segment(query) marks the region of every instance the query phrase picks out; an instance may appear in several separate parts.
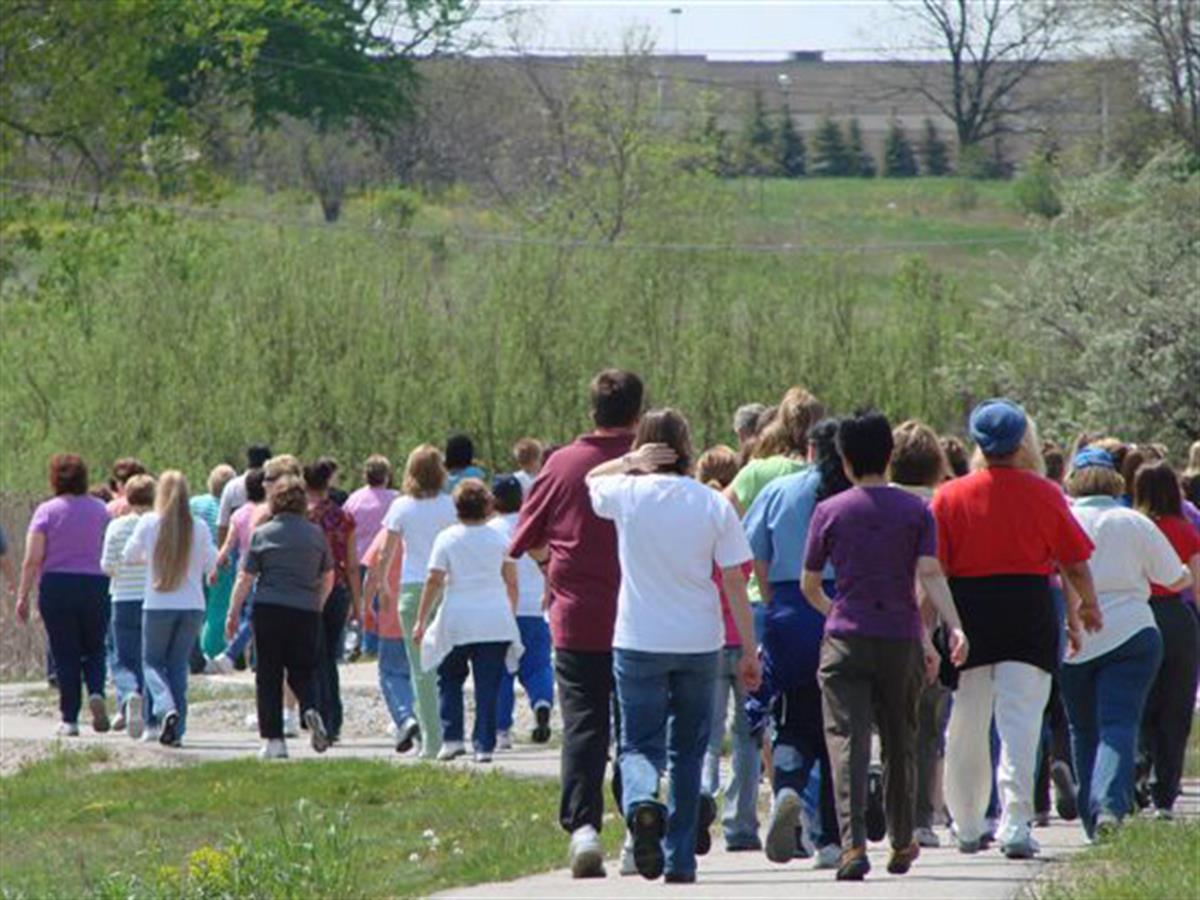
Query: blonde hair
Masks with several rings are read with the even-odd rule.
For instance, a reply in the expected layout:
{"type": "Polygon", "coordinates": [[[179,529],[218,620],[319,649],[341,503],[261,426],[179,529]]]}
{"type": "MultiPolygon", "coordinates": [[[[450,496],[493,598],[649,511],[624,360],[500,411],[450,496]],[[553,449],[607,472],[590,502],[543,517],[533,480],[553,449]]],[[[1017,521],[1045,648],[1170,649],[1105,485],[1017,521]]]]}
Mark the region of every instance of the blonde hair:
{"type": "Polygon", "coordinates": [[[278,515],[284,513],[305,514],[307,510],[307,495],[304,481],[299,477],[290,473],[285,473],[272,483],[268,496],[269,508],[272,515],[278,515]]]}
{"type": "Polygon", "coordinates": [[[155,498],[155,481],[153,477],[147,474],[139,474],[131,477],[125,482],[124,495],[131,507],[149,507],[153,505],[155,498]]]}
{"type": "Polygon", "coordinates": [[[231,466],[227,464],[220,464],[212,469],[207,480],[207,488],[209,493],[215,497],[219,498],[224,488],[236,475],[235,469],[231,466]]]}
{"type": "Polygon", "coordinates": [[[978,447],[974,451],[971,462],[972,471],[988,468],[992,466],[1013,468],[1032,472],[1044,477],[1046,472],[1044,459],[1041,450],[1042,446],[1035,420],[1027,415],[1026,420],[1026,428],[1019,445],[1013,453],[1003,457],[987,458],[978,447]]]}
{"type": "Polygon", "coordinates": [[[1073,469],[1065,479],[1066,490],[1073,497],[1083,497],[1099,495],[1118,497],[1126,492],[1126,482],[1121,474],[1110,468],[1099,466],[1089,466],[1081,469],[1073,469]]]}
{"type": "Polygon", "coordinates": [[[1192,443],[1189,449],[1187,467],[1186,465],[1185,474],[1190,475],[1195,475],[1200,474],[1200,439],[1192,443]]]}
{"type": "Polygon", "coordinates": [[[446,481],[447,473],[442,460],[442,454],[434,445],[422,444],[413,450],[407,458],[402,485],[403,493],[414,498],[426,498],[436,496],[442,491],[446,481]]]}
{"type": "Polygon", "coordinates": [[[156,590],[166,592],[176,589],[183,581],[189,565],[192,546],[194,522],[189,505],[188,483],[182,472],[175,470],[168,470],[161,475],[156,490],[155,511],[159,517],[159,526],[152,559],[153,584],[156,590]]]}
{"type": "Polygon", "coordinates": [[[264,481],[273,482],[288,474],[298,478],[303,478],[303,472],[300,462],[295,456],[288,454],[282,454],[268,459],[263,465],[264,481]]]}
{"type": "Polygon", "coordinates": [[[697,464],[696,479],[702,483],[721,491],[733,481],[740,467],[738,454],[727,445],[716,445],[706,450],[700,457],[697,464]]]}
{"type": "Polygon", "coordinates": [[[788,454],[803,455],[807,450],[809,429],[825,414],[823,404],[806,389],[800,386],[794,386],[785,393],[779,404],[777,414],[772,421],[760,431],[754,454],[755,458],[767,458],[771,456],[788,454]]]}

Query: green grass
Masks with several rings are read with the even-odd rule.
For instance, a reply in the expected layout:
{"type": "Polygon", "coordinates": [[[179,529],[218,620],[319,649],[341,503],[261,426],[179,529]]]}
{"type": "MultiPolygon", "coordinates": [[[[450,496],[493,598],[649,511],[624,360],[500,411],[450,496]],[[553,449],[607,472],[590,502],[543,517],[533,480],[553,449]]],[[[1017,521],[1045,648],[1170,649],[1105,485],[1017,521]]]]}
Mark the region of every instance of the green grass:
{"type": "MultiPolygon", "coordinates": [[[[564,864],[565,842],[557,821],[558,787],[553,782],[450,770],[427,765],[401,767],[363,760],[327,760],[279,765],[244,759],[177,768],[89,772],[96,758],[88,753],[62,753],[0,782],[0,881],[6,898],[53,896],[116,897],[282,896],[397,897],[423,896],[445,887],[507,879],[564,864]]],[[[605,830],[611,849],[620,842],[619,827],[605,830]]]]}

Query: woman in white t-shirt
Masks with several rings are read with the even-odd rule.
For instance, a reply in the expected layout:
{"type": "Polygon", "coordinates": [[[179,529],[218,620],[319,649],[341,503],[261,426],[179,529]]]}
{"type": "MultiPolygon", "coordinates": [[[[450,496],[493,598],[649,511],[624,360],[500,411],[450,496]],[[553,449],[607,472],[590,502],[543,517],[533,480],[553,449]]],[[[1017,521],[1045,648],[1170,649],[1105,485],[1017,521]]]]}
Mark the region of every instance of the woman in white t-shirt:
{"type": "Polygon", "coordinates": [[[402,483],[402,495],[394,500],[382,522],[388,534],[384,547],[368,574],[362,596],[371,597],[378,591],[381,620],[398,614],[404,634],[404,647],[410,664],[410,676],[416,703],[416,724],[408,726],[399,738],[404,742],[411,741],[419,731],[421,743],[420,758],[434,759],[440,750],[442,741],[435,676],[415,663],[419,658],[419,643],[413,639],[413,630],[434,542],[439,533],[456,522],[456,514],[452,498],[442,492],[447,476],[440,450],[426,443],[414,449],[408,456],[402,483]],[[402,554],[398,597],[383,574],[390,571],[397,552],[402,554]]]}
{"type": "Polygon", "coordinates": [[[1085,448],[1075,456],[1065,486],[1074,499],[1071,510],[1095,546],[1090,565],[1104,625],[1097,632],[1087,634],[1079,627],[1076,597],[1069,604],[1069,630],[1072,649],[1062,669],[1061,685],[1070,727],[1082,823],[1089,837],[1110,835],[1131,810],[1139,723],[1146,698],[1161,662],[1163,643],[1149,605],[1152,581],[1180,591],[1191,582],[1190,574],[1151,519],[1119,503],[1126,488],[1110,454],[1099,448],[1085,448]]]}
{"type": "Polygon", "coordinates": [[[189,654],[203,624],[205,608],[204,579],[214,569],[217,553],[212,536],[205,522],[190,512],[187,480],[181,472],[172,470],[162,473],[157,486],[154,511],[140,518],[124,549],[123,563],[147,563],[146,583],[143,604],[143,665],[148,711],[145,716],[150,736],[157,730],[159,742],[166,746],[179,746],[186,728],[188,666],[189,654]]]}
{"type": "MultiPolygon", "coordinates": [[[[707,832],[716,810],[700,805],[701,768],[710,730],[719,654],[725,639],[719,593],[712,577],[714,561],[720,569],[742,645],[755,645],[742,565],[753,557],[734,508],[717,493],[689,477],[692,458],[688,423],[680,413],[669,409],[649,412],[640,423],[632,452],[593,469],[586,479],[596,515],[614,521],[622,574],[614,639],[614,672],[621,717],[619,760],[625,818],[633,837],[633,853],[638,872],[652,880],[665,872],[667,882],[695,881],[698,834],[707,832]],[[669,768],[669,805],[657,801],[659,773],[669,768]]],[[[746,654],[737,666],[747,690],[756,690],[761,676],[755,655],[746,654]]]]}
{"type": "Polygon", "coordinates": [[[473,740],[476,762],[490,762],[496,741],[496,709],[501,679],[505,669],[514,669],[522,647],[515,616],[518,600],[516,565],[507,555],[507,537],[486,525],[493,510],[493,498],[487,487],[476,478],[460,480],[452,495],[459,522],[436,535],[429,560],[428,571],[412,636],[420,646],[420,668],[427,672],[437,670],[439,709],[443,743],[437,759],[447,761],[464,754],[463,688],[469,667],[473,676],[476,706],[473,740]],[[427,630],[428,617],[440,594],[442,598],[436,618],[427,630]]]}

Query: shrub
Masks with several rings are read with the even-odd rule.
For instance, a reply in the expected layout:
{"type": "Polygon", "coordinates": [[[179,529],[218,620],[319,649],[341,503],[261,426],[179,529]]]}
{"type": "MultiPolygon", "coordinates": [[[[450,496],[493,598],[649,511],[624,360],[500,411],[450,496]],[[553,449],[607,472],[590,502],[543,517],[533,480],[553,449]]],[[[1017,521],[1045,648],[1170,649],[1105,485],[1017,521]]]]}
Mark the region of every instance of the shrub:
{"type": "Polygon", "coordinates": [[[812,140],[811,163],[809,167],[810,174],[818,176],[843,176],[854,174],[854,160],[851,156],[840,127],[831,117],[825,117],[819,124],[812,140]]]}
{"type": "Polygon", "coordinates": [[[923,174],[931,176],[942,176],[948,174],[951,170],[948,146],[940,136],[935,125],[931,119],[926,118],[923,123],[923,132],[920,146],[921,166],[923,174]]]}
{"type": "Polygon", "coordinates": [[[918,167],[915,151],[903,128],[898,121],[893,120],[889,125],[889,129],[885,140],[883,173],[884,177],[912,177],[918,175],[918,167]]]}
{"type": "Polygon", "coordinates": [[[1056,218],[1062,211],[1062,203],[1059,195],[1060,187],[1058,175],[1052,163],[1044,157],[1040,155],[1030,161],[1022,175],[1014,184],[1014,191],[1018,204],[1024,212],[1048,219],[1056,218]]]}

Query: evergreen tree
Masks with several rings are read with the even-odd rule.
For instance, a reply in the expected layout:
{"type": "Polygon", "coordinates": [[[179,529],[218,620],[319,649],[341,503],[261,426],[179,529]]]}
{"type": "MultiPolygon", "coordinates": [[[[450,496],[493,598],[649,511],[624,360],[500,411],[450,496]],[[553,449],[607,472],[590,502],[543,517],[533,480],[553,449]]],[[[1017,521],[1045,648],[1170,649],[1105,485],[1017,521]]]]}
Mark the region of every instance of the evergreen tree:
{"type": "Polygon", "coordinates": [[[775,142],[775,134],[768,116],[761,91],[755,90],[752,96],[751,103],[743,130],[741,149],[742,162],[740,168],[741,174],[761,176],[776,174],[778,167],[776,163],[775,142]]]}
{"type": "Polygon", "coordinates": [[[940,176],[948,174],[950,170],[949,152],[946,144],[940,136],[935,125],[931,119],[925,118],[923,125],[924,129],[920,147],[921,166],[923,174],[931,176],[940,176]]]}
{"type": "Polygon", "coordinates": [[[850,175],[852,167],[840,126],[827,115],[819,124],[813,138],[812,160],[809,170],[812,175],[829,177],[850,175]]]}
{"type": "Polygon", "coordinates": [[[804,176],[806,172],[806,145],[803,137],[796,128],[789,109],[785,107],[780,111],[780,121],[776,137],[777,149],[777,163],[780,173],[785,177],[792,178],[804,176]]]}
{"type": "Polygon", "coordinates": [[[852,118],[848,124],[846,146],[846,150],[849,169],[848,174],[866,178],[875,177],[877,169],[875,161],[871,154],[866,150],[863,140],[860,125],[857,118],[852,118]]]}
{"type": "Polygon", "coordinates": [[[918,167],[915,151],[902,126],[895,119],[889,123],[889,129],[885,140],[883,174],[887,177],[912,177],[918,175],[918,167]]]}

